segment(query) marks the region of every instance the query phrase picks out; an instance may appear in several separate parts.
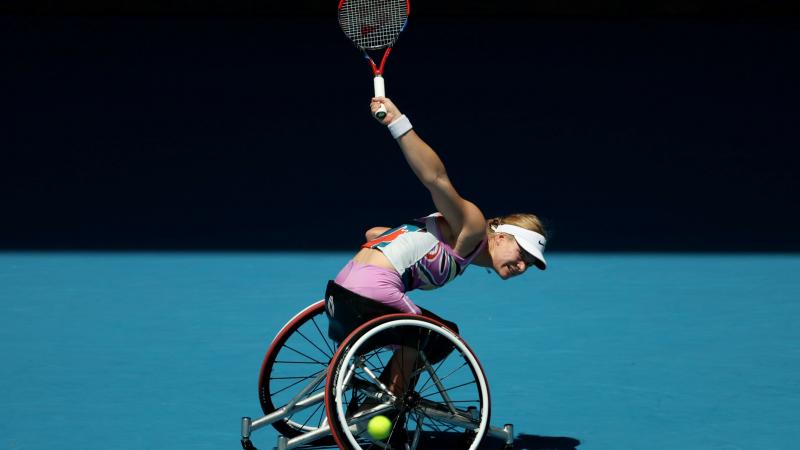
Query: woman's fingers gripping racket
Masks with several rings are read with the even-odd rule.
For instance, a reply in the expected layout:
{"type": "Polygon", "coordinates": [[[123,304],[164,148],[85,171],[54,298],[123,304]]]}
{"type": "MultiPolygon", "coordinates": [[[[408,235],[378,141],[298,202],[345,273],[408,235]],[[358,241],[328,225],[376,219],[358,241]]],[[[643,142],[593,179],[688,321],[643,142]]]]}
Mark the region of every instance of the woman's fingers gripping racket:
{"type": "Polygon", "coordinates": [[[372,97],[370,105],[370,109],[374,117],[383,125],[388,125],[397,118],[401,116],[402,114],[390,99],[383,97],[372,97]]]}
{"type": "Polygon", "coordinates": [[[387,113],[386,109],[384,105],[380,105],[376,111],[374,113],[375,117],[380,120],[384,119],[387,115],[387,113]]]}

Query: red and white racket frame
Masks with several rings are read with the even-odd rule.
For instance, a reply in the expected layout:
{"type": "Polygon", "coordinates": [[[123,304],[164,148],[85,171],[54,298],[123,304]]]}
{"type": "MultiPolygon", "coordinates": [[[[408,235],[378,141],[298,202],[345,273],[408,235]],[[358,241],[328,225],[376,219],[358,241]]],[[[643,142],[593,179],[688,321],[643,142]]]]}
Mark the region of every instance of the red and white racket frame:
{"type": "MultiPolygon", "coordinates": [[[[391,46],[386,47],[381,58],[379,66],[368,53],[366,49],[362,50],[364,56],[368,61],[372,70],[374,78],[373,77],[374,97],[385,97],[385,84],[383,76],[384,68],[389,55],[392,49],[392,44],[391,46]]],[[[376,118],[383,119],[386,115],[386,108],[382,103],[374,114],[376,118]]],[[[406,16],[410,15],[410,1],[406,0],[406,16]]],[[[340,0],[337,9],[341,9],[346,0],[340,0]]],[[[407,22],[403,24],[403,29],[404,29],[407,22]]]]}

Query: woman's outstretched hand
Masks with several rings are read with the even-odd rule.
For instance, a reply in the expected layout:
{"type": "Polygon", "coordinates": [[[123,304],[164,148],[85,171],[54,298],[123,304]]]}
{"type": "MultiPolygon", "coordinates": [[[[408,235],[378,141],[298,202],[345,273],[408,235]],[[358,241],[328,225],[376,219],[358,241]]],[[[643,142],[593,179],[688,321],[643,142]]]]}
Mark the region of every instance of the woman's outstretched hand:
{"type": "Polygon", "coordinates": [[[383,125],[387,125],[402,115],[402,114],[391,100],[385,97],[372,97],[370,104],[370,110],[373,116],[378,121],[383,125]],[[382,104],[386,109],[386,116],[381,120],[374,115],[382,104]]]}

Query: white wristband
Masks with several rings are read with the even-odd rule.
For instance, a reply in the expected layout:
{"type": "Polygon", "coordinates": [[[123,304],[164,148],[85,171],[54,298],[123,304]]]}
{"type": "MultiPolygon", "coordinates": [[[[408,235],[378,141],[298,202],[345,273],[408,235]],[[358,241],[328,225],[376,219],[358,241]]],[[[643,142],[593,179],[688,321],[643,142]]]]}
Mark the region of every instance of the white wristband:
{"type": "Polygon", "coordinates": [[[388,128],[394,139],[398,139],[409,131],[413,128],[409,120],[406,115],[401,115],[400,117],[391,122],[388,126],[388,128]]]}

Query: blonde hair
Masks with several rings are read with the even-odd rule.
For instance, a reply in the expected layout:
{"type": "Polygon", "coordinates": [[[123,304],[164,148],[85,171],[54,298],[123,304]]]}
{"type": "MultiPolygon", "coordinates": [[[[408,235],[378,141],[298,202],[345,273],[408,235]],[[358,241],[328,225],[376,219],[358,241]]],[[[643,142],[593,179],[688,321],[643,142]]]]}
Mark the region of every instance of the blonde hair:
{"type": "Polygon", "coordinates": [[[493,228],[502,224],[506,224],[518,226],[539,233],[547,238],[547,234],[541,221],[536,215],[525,213],[517,213],[504,216],[492,218],[487,220],[487,234],[494,234],[493,228]]]}

